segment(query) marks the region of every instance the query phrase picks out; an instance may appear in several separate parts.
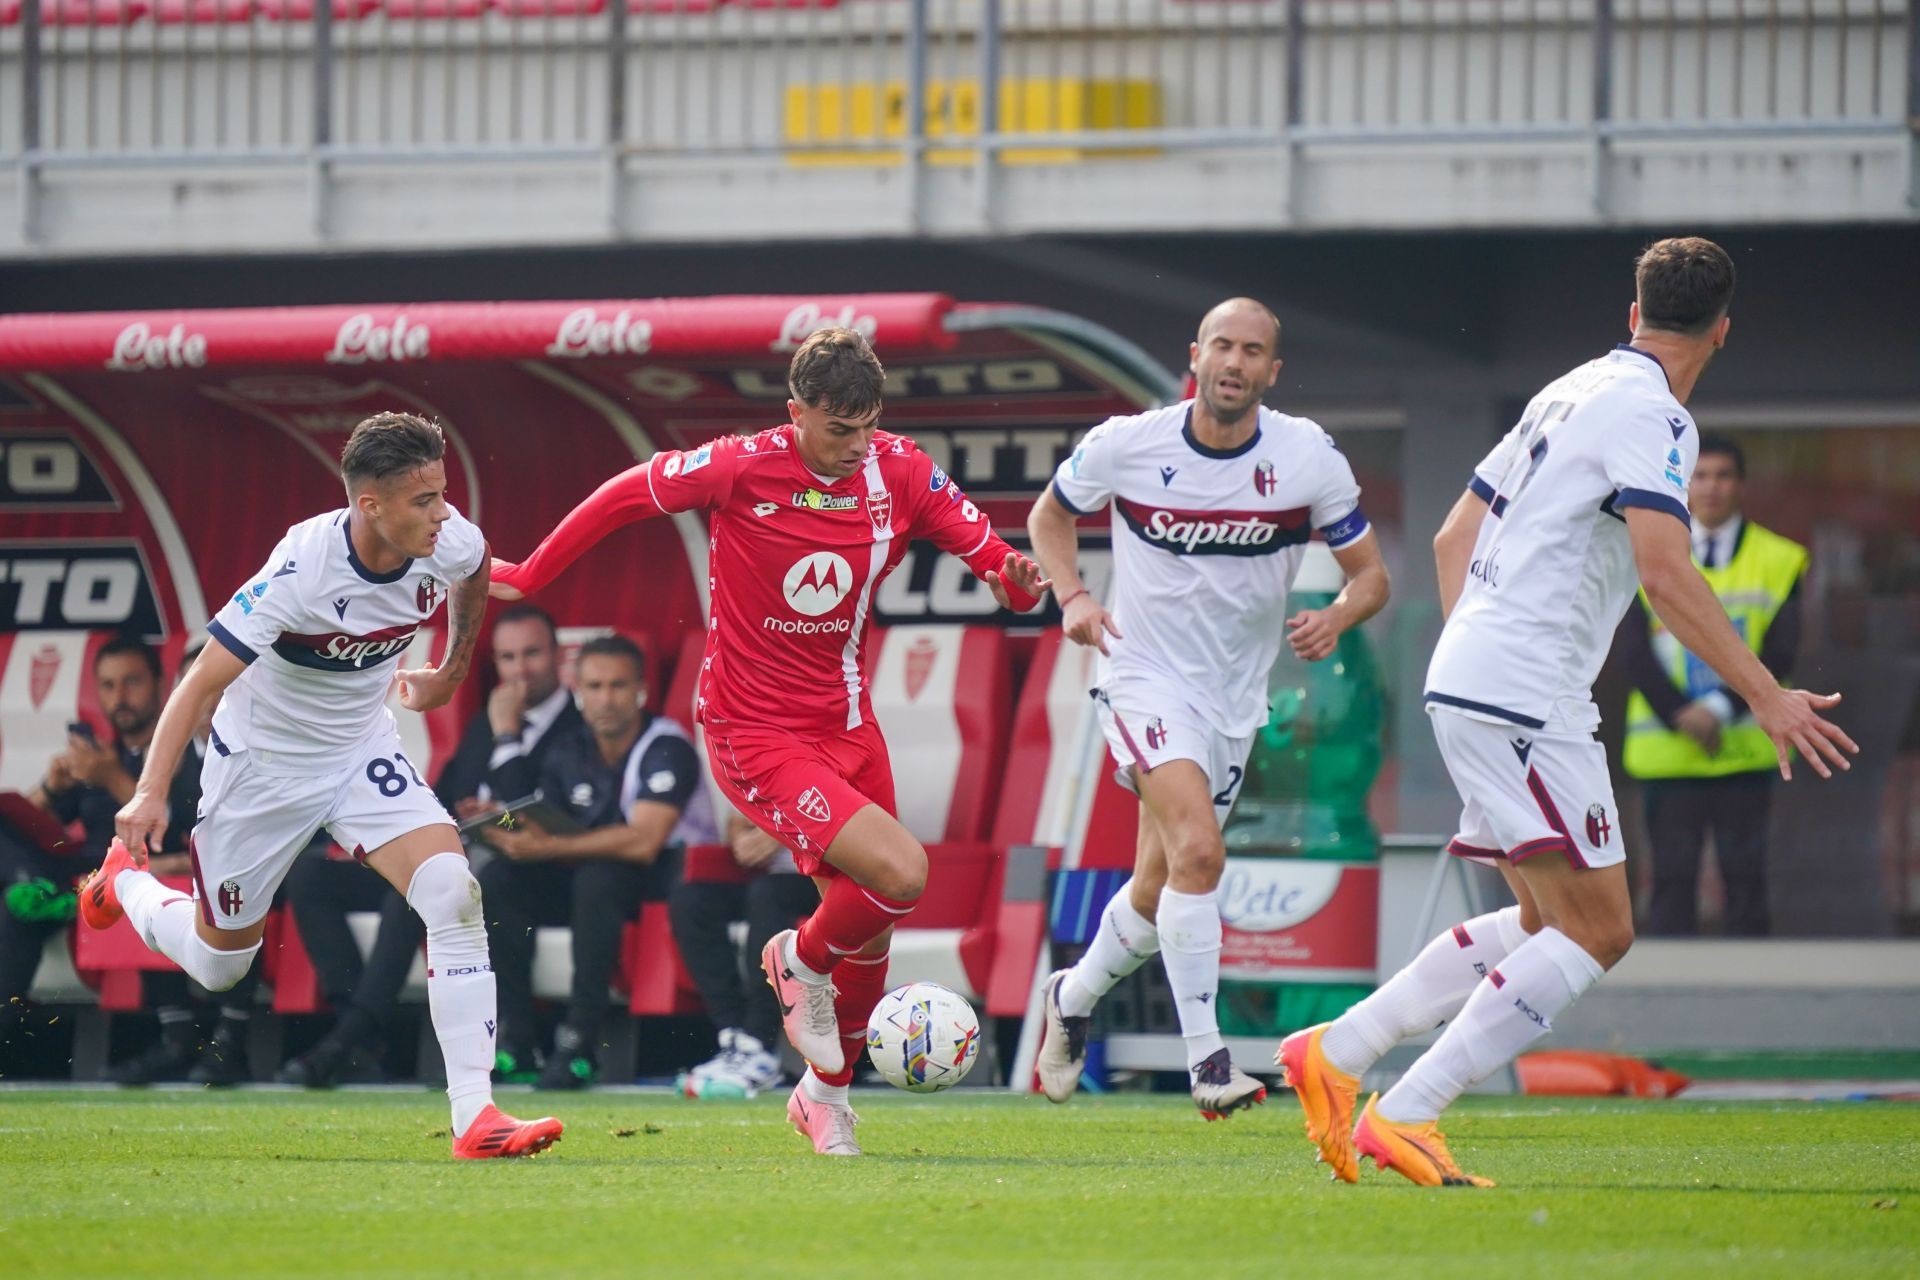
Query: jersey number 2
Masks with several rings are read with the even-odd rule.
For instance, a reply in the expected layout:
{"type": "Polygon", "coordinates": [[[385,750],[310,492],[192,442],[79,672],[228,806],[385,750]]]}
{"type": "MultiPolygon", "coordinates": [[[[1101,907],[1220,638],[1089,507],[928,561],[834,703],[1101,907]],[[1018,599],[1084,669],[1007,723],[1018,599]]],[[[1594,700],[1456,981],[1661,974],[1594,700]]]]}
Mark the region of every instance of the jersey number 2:
{"type": "Polygon", "coordinates": [[[1538,471],[1548,452],[1547,430],[1554,424],[1567,418],[1575,406],[1569,402],[1552,402],[1528,414],[1521,424],[1521,442],[1526,445],[1529,460],[1526,469],[1511,493],[1503,493],[1496,497],[1494,514],[1503,515],[1506,508],[1519,499],[1538,471]]]}

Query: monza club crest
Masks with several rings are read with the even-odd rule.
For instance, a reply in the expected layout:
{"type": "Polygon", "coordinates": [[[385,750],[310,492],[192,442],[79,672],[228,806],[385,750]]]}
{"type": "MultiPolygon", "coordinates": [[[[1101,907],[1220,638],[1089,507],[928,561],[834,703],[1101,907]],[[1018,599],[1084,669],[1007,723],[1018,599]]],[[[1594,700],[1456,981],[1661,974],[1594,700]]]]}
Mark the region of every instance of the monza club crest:
{"type": "Polygon", "coordinates": [[[868,493],[866,501],[866,509],[876,534],[884,534],[891,529],[891,494],[888,492],[868,493]]]}

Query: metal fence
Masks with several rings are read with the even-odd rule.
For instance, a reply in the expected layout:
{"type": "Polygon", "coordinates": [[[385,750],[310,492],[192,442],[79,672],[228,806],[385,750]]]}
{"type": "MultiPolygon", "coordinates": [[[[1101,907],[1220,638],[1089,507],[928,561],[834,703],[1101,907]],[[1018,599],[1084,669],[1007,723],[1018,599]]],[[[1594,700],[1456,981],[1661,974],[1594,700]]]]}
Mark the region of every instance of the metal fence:
{"type": "Polygon", "coordinates": [[[764,151],[816,163],[943,162],[993,154],[1010,163],[1125,155],[1134,148],[1253,146],[1491,135],[1604,134],[1697,128],[1773,131],[1910,129],[1920,117],[1920,54],[1905,0],[480,0],[0,0],[0,156],[42,163],[265,157],[563,155],[694,158],[764,151]]]}

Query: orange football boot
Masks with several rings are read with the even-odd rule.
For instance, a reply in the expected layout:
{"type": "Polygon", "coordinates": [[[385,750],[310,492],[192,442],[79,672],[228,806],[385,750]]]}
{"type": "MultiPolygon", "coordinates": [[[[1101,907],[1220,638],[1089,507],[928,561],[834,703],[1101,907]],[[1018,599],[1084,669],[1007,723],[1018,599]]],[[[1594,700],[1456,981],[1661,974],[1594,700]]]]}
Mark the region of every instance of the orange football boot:
{"type": "Polygon", "coordinates": [[[124,918],[124,911],[118,900],[114,882],[120,871],[145,868],[146,858],[134,855],[117,836],[111,841],[107,855],[101,866],[83,881],[78,891],[79,913],[89,927],[96,930],[108,929],[124,918]]]}
{"type": "Polygon", "coordinates": [[[491,1102],[471,1123],[463,1134],[452,1140],[452,1156],[457,1159],[509,1158],[535,1155],[549,1148],[561,1138],[564,1125],[552,1116],[524,1122],[501,1112],[491,1102]]]}
{"type": "Polygon", "coordinates": [[[1359,1079],[1339,1070],[1325,1057],[1321,1042],[1329,1023],[1297,1031],[1282,1041],[1274,1059],[1282,1067],[1286,1084],[1294,1090],[1304,1111],[1306,1134],[1318,1149],[1318,1159],[1330,1167],[1335,1178],[1351,1184],[1359,1180],[1358,1158],[1352,1137],[1359,1079]]]}
{"type": "Polygon", "coordinates": [[[1355,1132],[1354,1143],[1359,1156],[1372,1158],[1379,1168],[1393,1170],[1418,1185],[1492,1187],[1496,1185],[1492,1180],[1463,1172],[1454,1161],[1436,1123],[1397,1124],[1382,1117],[1377,1110],[1379,1095],[1375,1094],[1369,1101],[1355,1132]]]}

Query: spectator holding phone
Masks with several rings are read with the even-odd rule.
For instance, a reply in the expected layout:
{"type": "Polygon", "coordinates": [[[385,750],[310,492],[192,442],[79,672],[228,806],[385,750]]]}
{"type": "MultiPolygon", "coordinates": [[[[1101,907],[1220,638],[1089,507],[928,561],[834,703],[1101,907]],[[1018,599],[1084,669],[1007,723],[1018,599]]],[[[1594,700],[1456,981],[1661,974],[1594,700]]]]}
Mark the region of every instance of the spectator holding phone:
{"type": "MultiPolygon", "coordinates": [[[[6,1041],[35,975],[46,942],[73,918],[71,884],[103,861],[118,809],[131,797],[164,700],[162,667],[157,650],[132,637],[115,637],[99,648],[92,663],[98,701],[113,736],[103,742],[92,725],[80,720],[70,725],[66,749],[50,760],[43,780],[28,798],[64,825],[79,822],[85,838],[68,853],[53,855],[15,840],[0,844],[0,881],[30,886],[30,892],[11,891],[0,915],[0,1044],[6,1041]]],[[[150,974],[145,991],[163,1017],[160,1043],[113,1074],[127,1083],[186,1077],[197,1063],[199,1042],[183,974],[150,974]]],[[[187,871],[186,838],[195,819],[200,790],[198,769],[179,769],[169,795],[169,822],[153,865],[158,874],[183,874],[187,871]]]]}

